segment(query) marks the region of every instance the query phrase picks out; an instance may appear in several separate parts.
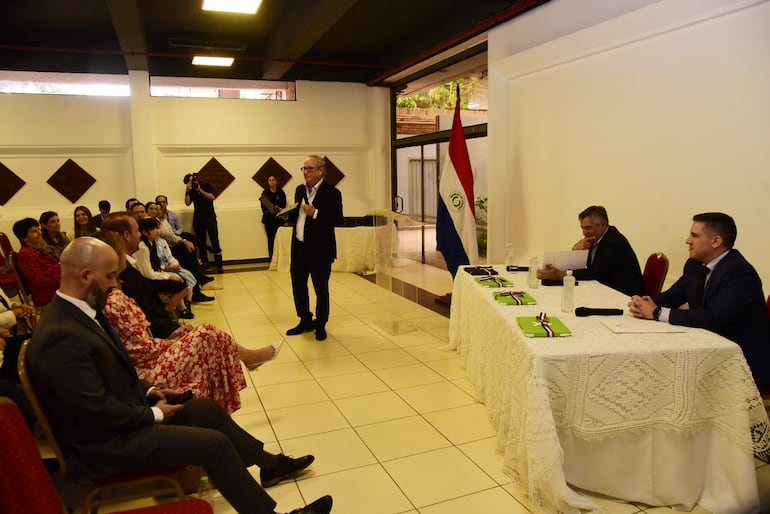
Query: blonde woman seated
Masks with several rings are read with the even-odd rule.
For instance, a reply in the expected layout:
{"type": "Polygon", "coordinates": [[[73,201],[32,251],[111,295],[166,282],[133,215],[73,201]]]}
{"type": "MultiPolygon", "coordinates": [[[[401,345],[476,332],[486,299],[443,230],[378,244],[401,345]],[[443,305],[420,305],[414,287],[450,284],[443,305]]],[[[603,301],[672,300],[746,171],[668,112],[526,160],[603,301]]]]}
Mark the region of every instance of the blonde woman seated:
{"type": "MultiPolygon", "coordinates": [[[[140,377],[160,388],[172,387],[185,390],[190,389],[196,397],[214,399],[229,415],[241,406],[239,391],[247,386],[240,362],[244,363],[250,371],[275,358],[282,347],[283,340],[259,349],[251,350],[238,345],[230,335],[206,322],[198,326],[182,325],[186,331],[177,339],[162,339],[152,337],[148,330],[149,324],[144,314],[135,301],[118,289],[109,292],[103,312],[123,343],[140,377]]],[[[101,231],[95,237],[109,244],[118,254],[121,272],[125,267],[125,252],[120,238],[115,232],[101,231]]]]}

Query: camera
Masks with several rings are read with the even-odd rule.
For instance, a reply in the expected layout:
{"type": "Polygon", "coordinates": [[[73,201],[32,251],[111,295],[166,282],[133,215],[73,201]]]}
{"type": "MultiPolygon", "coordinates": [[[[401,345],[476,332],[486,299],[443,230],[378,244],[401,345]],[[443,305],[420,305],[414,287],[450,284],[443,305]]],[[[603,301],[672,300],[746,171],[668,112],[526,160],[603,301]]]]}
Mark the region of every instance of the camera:
{"type": "Polygon", "coordinates": [[[200,188],[199,187],[198,177],[198,173],[192,173],[191,178],[192,187],[196,189],[200,188]]]}

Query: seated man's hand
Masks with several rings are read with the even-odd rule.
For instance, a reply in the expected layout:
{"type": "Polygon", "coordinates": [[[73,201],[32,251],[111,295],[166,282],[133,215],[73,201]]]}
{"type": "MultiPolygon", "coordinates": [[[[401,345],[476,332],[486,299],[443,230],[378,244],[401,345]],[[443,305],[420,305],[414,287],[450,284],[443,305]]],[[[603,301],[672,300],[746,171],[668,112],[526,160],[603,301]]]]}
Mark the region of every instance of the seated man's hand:
{"type": "MultiPolygon", "coordinates": [[[[12,337],[13,334],[7,329],[4,328],[0,328],[0,338],[4,338],[3,339],[12,337]]],[[[3,345],[4,347],[4,343],[3,341],[3,345]]]]}
{"type": "Polygon", "coordinates": [[[195,244],[190,241],[184,240],[183,243],[186,248],[189,252],[194,252],[195,250],[195,244]]]}
{"type": "Polygon", "coordinates": [[[572,250],[581,250],[590,249],[595,240],[595,237],[585,237],[578,241],[573,245],[572,250]]]}
{"type": "Polygon", "coordinates": [[[655,304],[649,296],[642,296],[634,295],[628,304],[629,310],[633,316],[642,319],[653,319],[653,311],[657,308],[657,304],[655,304]]]}
{"type": "Polygon", "coordinates": [[[563,278],[566,274],[566,272],[557,269],[550,264],[546,264],[544,268],[537,270],[537,278],[543,280],[559,280],[563,278]]]}

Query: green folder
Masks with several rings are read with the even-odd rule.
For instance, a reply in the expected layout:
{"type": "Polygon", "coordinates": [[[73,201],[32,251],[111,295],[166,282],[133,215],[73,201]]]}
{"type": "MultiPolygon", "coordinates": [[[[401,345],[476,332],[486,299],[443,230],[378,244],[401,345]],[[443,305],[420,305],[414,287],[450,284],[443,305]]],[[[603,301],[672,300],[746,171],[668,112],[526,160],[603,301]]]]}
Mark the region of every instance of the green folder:
{"type": "Polygon", "coordinates": [[[473,278],[477,283],[485,287],[493,288],[510,287],[514,284],[509,280],[503,277],[499,276],[491,276],[487,277],[479,277],[473,278]]]}
{"type": "Polygon", "coordinates": [[[495,292],[494,295],[496,301],[505,305],[533,305],[537,303],[535,299],[527,293],[522,291],[506,291],[502,292],[495,292]]]}
{"type": "Polygon", "coordinates": [[[548,317],[545,324],[540,321],[537,316],[525,316],[523,317],[517,317],[517,322],[524,334],[528,337],[565,337],[571,335],[571,331],[556,317],[548,317]]]}

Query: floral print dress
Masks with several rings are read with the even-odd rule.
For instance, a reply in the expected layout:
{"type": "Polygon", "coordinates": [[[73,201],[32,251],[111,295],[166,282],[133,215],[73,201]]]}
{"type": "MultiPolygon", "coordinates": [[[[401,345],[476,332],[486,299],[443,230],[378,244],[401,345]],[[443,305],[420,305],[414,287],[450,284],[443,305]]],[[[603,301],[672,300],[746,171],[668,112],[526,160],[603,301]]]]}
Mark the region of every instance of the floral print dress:
{"type": "Polygon", "coordinates": [[[240,408],[241,404],[239,392],[247,386],[239,360],[237,345],[232,336],[207,323],[194,327],[178,339],[163,339],[151,337],[148,329],[149,324],[144,314],[135,301],[119,290],[113,290],[108,296],[104,314],[123,343],[141,378],[160,388],[191,389],[196,397],[213,399],[229,414],[240,408]]]}

